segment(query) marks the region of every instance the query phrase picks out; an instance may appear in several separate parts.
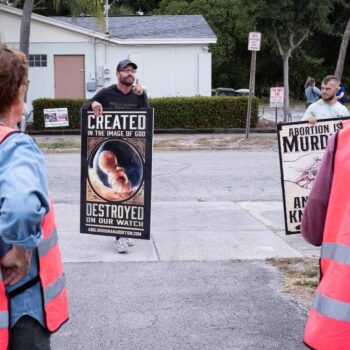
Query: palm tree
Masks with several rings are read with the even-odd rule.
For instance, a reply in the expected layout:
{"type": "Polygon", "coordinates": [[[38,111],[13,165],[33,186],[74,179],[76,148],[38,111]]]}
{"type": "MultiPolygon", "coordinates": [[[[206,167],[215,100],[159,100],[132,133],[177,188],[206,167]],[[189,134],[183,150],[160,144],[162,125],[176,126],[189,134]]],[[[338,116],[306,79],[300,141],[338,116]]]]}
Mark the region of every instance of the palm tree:
{"type": "MultiPolygon", "coordinates": [[[[69,8],[73,17],[76,17],[82,13],[82,12],[88,14],[92,15],[96,15],[100,23],[103,23],[104,9],[104,4],[102,0],[73,0],[71,1],[66,1],[65,4],[69,6],[69,8]]],[[[23,11],[21,22],[20,35],[20,50],[24,52],[28,58],[29,55],[30,31],[31,17],[33,10],[34,4],[34,0],[24,0],[23,11]]],[[[54,0],[54,3],[57,9],[63,5],[64,0],[54,0]]],[[[17,6],[20,1],[16,1],[11,5],[17,6]]],[[[107,5],[109,0],[106,0],[107,5]]]]}
{"type": "Polygon", "coordinates": [[[29,55],[29,51],[30,33],[30,27],[32,11],[33,11],[34,0],[25,0],[23,8],[22,19],[21,18],[20,39],[20,50],[24,52],[28,58],[29,55]]]}
{"type": "Polygon", "coordinates": [[[98,18],[99,23],[104,24],[104,29],[105,27],[104,18],[105,8],[108,4],[108,0],[72,0],[68,1],[62,0],[53,0],[54,5],[58,13],[60,8],[63,4],[67,5],[73,18],[79,17],[82,13],[86,15],[95,16],[98,18]]]}

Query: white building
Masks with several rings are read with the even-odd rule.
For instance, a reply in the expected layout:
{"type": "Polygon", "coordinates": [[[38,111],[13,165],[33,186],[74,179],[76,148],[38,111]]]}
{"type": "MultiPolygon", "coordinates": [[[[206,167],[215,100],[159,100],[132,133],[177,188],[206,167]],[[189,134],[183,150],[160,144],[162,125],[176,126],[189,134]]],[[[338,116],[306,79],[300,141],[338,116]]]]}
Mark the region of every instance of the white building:
{"type": "MultiPolygon", "coordinates": [[[[98,29],[97,19],[90,17],[78,17],[75,22],[66,17],[46,17],[32,14],[30,48],[30,58],[28,102],[38,98],[62,98],[69,97],[90,98],[101,88],[115,83],[115,69],[118,62],[123,59],[128,58],[138,64],[137,78],[146,87],[149,97],[211,95],[211,55],[208,51],[208,44],[216,42],[216,36],[202,16],[195,15],[175,16],[130,16],[109,18],[109,35],[98,29]]],[[[0,5],[0,40],[10,47],[19,47],[21,17],[22,11],[5,5],[0,5]]]]}

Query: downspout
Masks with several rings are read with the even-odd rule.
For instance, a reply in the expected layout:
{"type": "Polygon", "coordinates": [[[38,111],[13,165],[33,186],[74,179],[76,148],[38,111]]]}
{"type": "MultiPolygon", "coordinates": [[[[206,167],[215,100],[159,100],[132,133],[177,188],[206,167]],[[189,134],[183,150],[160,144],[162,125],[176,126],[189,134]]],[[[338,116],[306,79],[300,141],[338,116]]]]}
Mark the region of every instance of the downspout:
{"type": "Polygon", "coordinates": [[[108,0],[106,0],[105,9],[105,22],[106,30],[105,34],[109,35],[109,17],[108,19],[109,13],[109,7],[108,0]]]}
{"type": "Polygon", "coordinates": [[[104,43],[105,49],[105,66],[107,66],[107,49],[108,43],[104,43]]]}
{"type": "Polygon", "coordinates": [[[95,76],[95,80],[97,86],[97,60],[96,53],[97,41],[95,37],[94,39],[94,60],[95,76]]]}

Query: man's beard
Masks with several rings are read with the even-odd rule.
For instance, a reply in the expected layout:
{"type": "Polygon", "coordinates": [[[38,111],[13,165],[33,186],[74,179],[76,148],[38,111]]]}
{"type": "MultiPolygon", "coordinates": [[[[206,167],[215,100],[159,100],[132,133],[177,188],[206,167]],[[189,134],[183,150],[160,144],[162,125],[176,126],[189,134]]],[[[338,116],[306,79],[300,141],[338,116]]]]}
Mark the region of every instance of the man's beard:
{"type": "Polygon", "coordinates": [[[334,99],[335,95],[335,94],[332,95],[327,97],[323,96],[322,97],[323,100],[326,101],[330,101],[334,99]]]}
{"type": "Polygon", "coordinates": [[[132,86],[135,80],[132,76],[127,76],[129,77],[122,78],[120,79],[120,83],[122,83],[124,85],[128,86],[132,86]],[[130,79],[131,78],[133,79],[130,79]]]}

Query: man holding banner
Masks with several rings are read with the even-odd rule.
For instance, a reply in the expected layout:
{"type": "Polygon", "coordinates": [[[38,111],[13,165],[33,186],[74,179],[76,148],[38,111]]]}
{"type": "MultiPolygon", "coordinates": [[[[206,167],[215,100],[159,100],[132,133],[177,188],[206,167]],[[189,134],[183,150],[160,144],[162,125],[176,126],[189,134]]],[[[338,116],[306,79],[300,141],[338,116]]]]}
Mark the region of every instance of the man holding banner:
{"type": "Polygon", "coordinates": [[[150,106],[146,93],[135,76],[137,71],[137,65],[129,60],[127,59],[119,62],[116,71],[116,75],[118,83],[110,86],[99,91],[89,102],[89,106],[93,111],[95,115],[101,115],[103,111],[103,108],[112,108],[116,109],[121,108],[149,108],[150,106]]]}
{"type": "MultiPolygon", "coordinates": [[[[104,108],[122,109],[128,108],[132,109],[149,108],[150,106],[147,95],[143,88],[136,77],[137,65],[133,62],[127,59],[126,59],[119,62],[116,71],[117,83],[110,86],[99,91],[88,103],[83,106],[83,109],[91,109],[96,117],[102,114],[104,108]]],[[[128,238],[116,236],[118,253],[126,253],[132,244],[131,240],[128,238]]],[[[123,170],[118,170],[117,163],[118,163],[117,159],[110,159],[109,161],[116,165],[116,169],[119,173],[123,170]]],[[[108,156],[109,154],[102,153],[104,157],[108,156]]],[[[124,182],[128,180],[124,177],[124,182]]]]}
{"type": "Polygon", "coordinates": [[[302,121],[309,121],[310,124],[315,125],[317,120],[324,119],[329,119],[349,116],[350,114],[345,106],[338,102],[336,94],[339,89],[340,84],[339,80],[336,76],[330,75],[323,79],[321,86],[321,94],[322,98],[310,105],[306,110],[303,117],[302,116],[302,121]]]}

